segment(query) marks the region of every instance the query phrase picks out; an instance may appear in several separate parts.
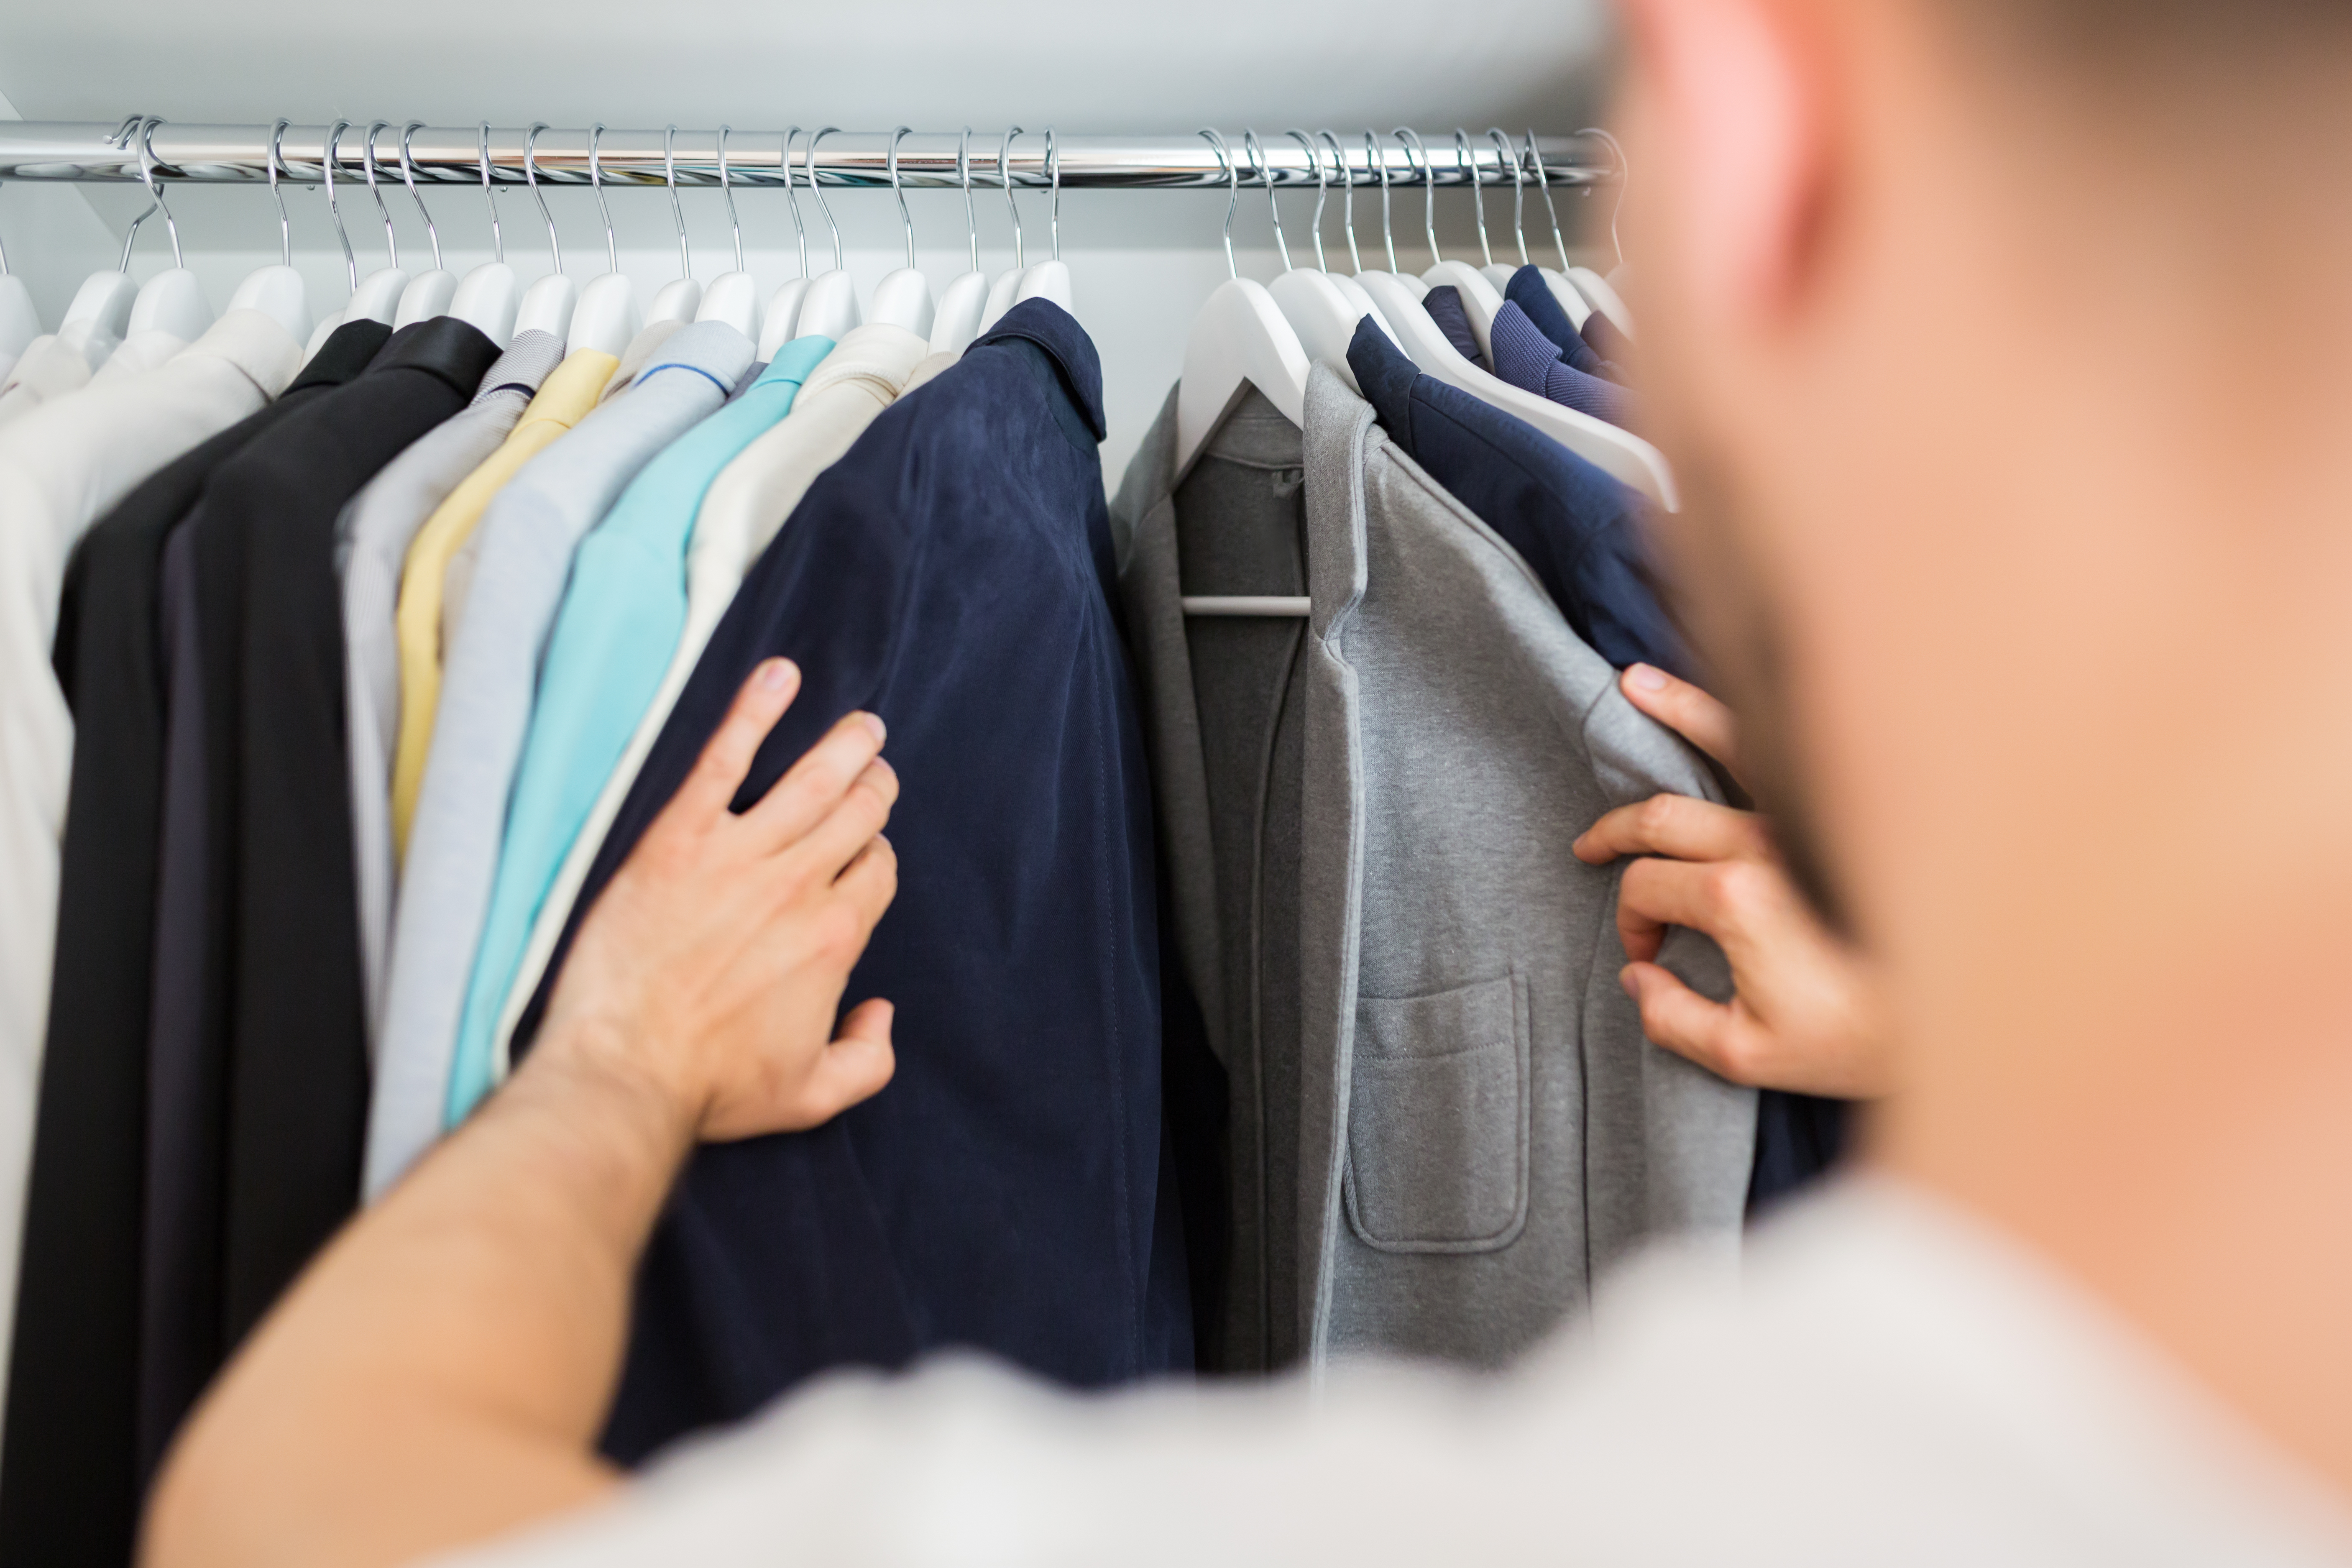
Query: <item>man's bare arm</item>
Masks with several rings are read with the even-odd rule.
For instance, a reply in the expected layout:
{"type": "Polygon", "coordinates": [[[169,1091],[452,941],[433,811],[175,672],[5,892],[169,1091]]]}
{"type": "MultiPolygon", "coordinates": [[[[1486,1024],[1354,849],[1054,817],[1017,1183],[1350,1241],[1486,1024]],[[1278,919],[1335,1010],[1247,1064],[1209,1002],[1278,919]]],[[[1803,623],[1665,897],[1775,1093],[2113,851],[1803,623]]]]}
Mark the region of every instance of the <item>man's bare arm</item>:
{"type": "Polygon", "coordinates": [[[331,1244],[255,1334],[206,1397],[170,1455],[151,1503],[142,1556],[150,1568],[348,1568],[403,1563],[589,1502],[614,1482],[592,1448],[618,1375],[635,1262],[671,1184],[696,1142],[812,1127],[880,1089],[892,1072],[888,1004],[869,1002],[832,1028],[847,974],[896,889],[896,858],[879,835],[898,790],[875,719],[846,718],[748,813],[728,811],[760,742],[797,691],[797,671],[774,660],[754,672],[697,768],[584,922],[536,1050],[474,1119],[331,1244]]]}

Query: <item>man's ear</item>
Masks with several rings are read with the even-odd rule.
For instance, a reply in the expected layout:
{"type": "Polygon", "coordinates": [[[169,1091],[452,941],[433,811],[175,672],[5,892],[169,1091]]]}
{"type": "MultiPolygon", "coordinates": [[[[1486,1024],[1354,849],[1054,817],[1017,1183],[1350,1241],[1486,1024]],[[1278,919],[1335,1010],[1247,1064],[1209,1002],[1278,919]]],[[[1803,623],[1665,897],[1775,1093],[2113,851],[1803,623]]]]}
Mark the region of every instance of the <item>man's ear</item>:
{"type": "Polygon", "coordinates": [[[1644,259],[1644,268],[1676,272],[1685,326],[1706,331],[1750,327],[1787,305],[1801,289],[1823,180],[1826,81],[1808,6],[1795,0],[1622,0],[1631,38],[1630,87],[1650,168],[1640,171],[1636,204],[1650,208],[1654,229],[1671,255],[1644,259]]]}

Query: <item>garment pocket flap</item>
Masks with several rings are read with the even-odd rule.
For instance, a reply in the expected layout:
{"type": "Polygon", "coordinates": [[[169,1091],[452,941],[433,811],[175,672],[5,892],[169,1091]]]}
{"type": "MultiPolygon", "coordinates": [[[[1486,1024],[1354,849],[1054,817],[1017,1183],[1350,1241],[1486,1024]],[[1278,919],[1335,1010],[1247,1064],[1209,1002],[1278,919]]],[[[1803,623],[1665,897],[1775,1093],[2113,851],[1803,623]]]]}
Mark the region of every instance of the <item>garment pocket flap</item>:
{"type": "Polygon", "coordinates": [[[1349,1226],[1367,1246],[1391,1252],[1469,1253],[1499,1250],[1516,1239],[1525,1224],[1528,1199],[1529,1033],[1525,990],[1514,974],[1449,991],[1401,999],[1359,999],[1353,1050],[1345,1193],[1349,1226]]]}

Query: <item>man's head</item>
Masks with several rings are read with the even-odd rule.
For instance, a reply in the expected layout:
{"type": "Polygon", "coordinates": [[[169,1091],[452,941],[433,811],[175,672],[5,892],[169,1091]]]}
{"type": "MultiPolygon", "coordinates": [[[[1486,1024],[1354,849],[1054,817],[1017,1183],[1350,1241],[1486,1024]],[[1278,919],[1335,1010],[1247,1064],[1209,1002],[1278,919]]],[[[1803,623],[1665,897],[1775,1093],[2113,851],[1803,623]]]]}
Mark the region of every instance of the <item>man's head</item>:
{"type": "Polygon", "coordinates": [[[2035,1233],[2119,1294],[2130,1268],[2185,1327],[2247,1320],[2228,1279],[2231,1249],[2266,1241],[2248,1185],[2300,1177],[2352,1208],[2352,5],[2285,0],[1629,0],[1627,239],[1659,432],[1688,493],[1665,534],[1702,647],[1761,744],[1766,803],[1887,977],[1909,1086],[1878,1126],[1880,1157],[2035,1233]]]}

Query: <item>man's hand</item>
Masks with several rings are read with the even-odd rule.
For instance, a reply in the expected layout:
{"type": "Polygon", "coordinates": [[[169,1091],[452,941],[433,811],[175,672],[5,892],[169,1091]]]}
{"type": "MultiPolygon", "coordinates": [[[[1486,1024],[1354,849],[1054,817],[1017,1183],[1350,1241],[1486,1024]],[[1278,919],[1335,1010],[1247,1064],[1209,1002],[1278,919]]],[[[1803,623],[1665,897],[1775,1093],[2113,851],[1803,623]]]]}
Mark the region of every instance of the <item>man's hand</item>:
{"type": "MultiPolygon", "coordinates": [[[[1607,814],[1575,843],[1577,857],[1593,866],[1635,855],[1621,883],[1618,926],[1629,963],[1620,979],[1640,1006],[1646,1037],[1737,1083],[1848,1098],[1874,1098],[1892,1089],[1891,1055],[1875,994],[1858,958],[1821,925],[1781,868],[1764,821],[1753,813],[1678,795],[1662,795],[1607,814]],[[1736,990],[1728,1005],[1701,997],[1654,961],[1673,925],[1701,931],[1717,941],[1730,962],[1736,990]]],[[[1645,665],[1626,670],[1620,687],[1636,708],[1678,732],[1737,773],[1736,734],[1730,711],[1700,689],[1645,665]]]]}
{"type": "Polygon", "coordinates": [[[745,814],[729,810],[761,743],[799,689],[798,668],[778,658],[755,670],[695,768],[586,919],[551,1002],[543,1036],[549,1052],[580,1052],[599,1065],[652,1077],[706,1141],[813,1128],[878,1091],[893,1074],[889,1003],[875,999],[856,1009],[827,1039],[850,971],[896,891],[896,857],[881,832],[898,793],[897,775],[880,757],[884,724],[871,713],[848,714],[745,814]]]}

